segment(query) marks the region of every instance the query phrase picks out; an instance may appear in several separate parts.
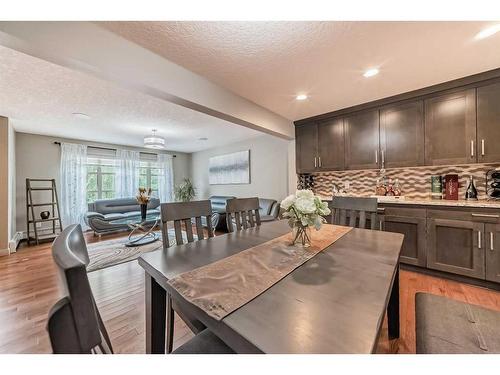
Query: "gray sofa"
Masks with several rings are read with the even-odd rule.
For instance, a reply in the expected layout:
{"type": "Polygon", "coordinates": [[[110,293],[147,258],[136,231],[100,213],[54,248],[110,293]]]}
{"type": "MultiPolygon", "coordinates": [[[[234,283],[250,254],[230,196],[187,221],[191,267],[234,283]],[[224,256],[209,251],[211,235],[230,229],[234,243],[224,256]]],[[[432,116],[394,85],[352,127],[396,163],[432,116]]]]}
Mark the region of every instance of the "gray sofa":
{"type": "Polygon", "coordinates": [[[259,198],[259,213],[261,222],[267,222],[277,220],[279,214],[280,208],[280,204],[276,200],[263,198],[259,198]]]}
{"type": "Polygon", "coordinates": [[[211,201],[211,205],[213,214],[212,221],[214,229],[220,231],[227,231],[226,218],[226,208],[227,200],[237,198],[233,196],[212,196],[208,198],[211,201]]]}
{"type": "MultiPolygon", "coordinates": [[[[122,198],[98,200],[88,205],[88,211],[85,216],[85,223],[97,234],[107,233],[129,229],[127,224],[120,224],[112,223],[112,221],[124,218],[140,217],[140,206],[134,197],[129,198],[122,198]]],[[[148,205],[148,214],[155,213],[160,214],[160,202],[158,198],[152,198],[148,205]]],[[[149,224],[153,224],[154,220],[148,223],[149,224]]]]}

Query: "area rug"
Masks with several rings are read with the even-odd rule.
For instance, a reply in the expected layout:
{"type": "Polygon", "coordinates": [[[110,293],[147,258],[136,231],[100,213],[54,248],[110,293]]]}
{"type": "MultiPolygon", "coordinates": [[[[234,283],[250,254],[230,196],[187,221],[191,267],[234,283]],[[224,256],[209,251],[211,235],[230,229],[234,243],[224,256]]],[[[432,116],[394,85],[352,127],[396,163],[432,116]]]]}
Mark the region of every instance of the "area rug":
{"type": "MultiPolygon", "coordinates": [[[[127,237],[94,243],[87,245],[90,261],[86,271],[91,272],[123,263],[135,260],[145,253],[157,250],[162,249],[163,245],[161,235],[159,232],[160,238],[158,241],[142,246],[128,247],[124,245],[128,241],[127,237]]],[[[171,245],[175,245],[175,231],[169,229],[169,236],[171,245]]],[[[187,238],[183,230],[182,234],[184,242],[187,242],[187,238]]]]}

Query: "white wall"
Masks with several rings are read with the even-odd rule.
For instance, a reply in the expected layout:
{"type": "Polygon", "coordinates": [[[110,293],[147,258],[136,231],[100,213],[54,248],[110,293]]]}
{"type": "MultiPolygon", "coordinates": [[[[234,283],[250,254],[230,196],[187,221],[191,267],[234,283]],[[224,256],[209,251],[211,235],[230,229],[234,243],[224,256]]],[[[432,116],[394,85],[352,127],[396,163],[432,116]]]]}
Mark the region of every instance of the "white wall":
{"type": "MultiPolygon", "coordinates": [[[[25,182],[25,178],[55,178],[58,191],[60,194],[59,178],[60,156],[60,147],[54,144],[54,141],[63,141],[104,147],[132,149],[142,151],[147,151],[147,149],[113,145],[75,140],[46,136],[23,133],[16,133],[16,188],[17,192],[16,203],[16,223],[17,231],[26,231],[26,205],[25,182]]],[[[177,184],[184,178],[190,176],[190,163],[191,155],[177,152],[166,152],[177,156],[173,159],[174,173],[174,183],[177,184]]]]}
{"type": "Polygon", "coordinates": [[[8,209],[9,215],[9,240],[12,240],[14,238],[16,231],[16,177],[15,173],[16,169],[16,158],[15,154],[16,136],[15,130],[11,124],[9,124],[8,135],[8,166],[9,170],[8,179],[8,189],[9,205],[8,209]]]}
{"type": "MultiPolygon", "coordinates": [[[[272,198],[280,201],[288,194],[290,169],[289,152],[290,144],[295,142],[285,140],[269,135],[263,135],[258,137],[224,146],[198,152],[192,154],[191,163],[192,180],[197,190],[197,195],[199,199],[207,198],[212,195],[220,195],[242,197],[249,197],[256,196],[264,198],[272,198]],[[208,174],[209,157],[244,150],[250,150],[250,184],[222,185],[209,185],[208,174]]],[[[293,170],[296,168],[293,162],[293,170]]]]}

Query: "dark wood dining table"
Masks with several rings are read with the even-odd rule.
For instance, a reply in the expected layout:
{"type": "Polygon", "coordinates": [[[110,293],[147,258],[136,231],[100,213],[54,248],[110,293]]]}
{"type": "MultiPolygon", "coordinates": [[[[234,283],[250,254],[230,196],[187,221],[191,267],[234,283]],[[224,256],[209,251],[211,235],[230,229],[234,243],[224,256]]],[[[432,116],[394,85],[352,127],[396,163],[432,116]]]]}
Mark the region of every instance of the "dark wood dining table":
{"type": "Polygon", "coordinates": [[[257,297],[219,321],[210,317],[202,310],[188,302],[168,284],[168,280],[180,274],[214,262],[283,235],[290,231],[286,221],[275,221],[261,226],[144,254],[138,260],[146,275],[146,353],[165,353],[166,309],[166,296],[170,295],[177,307],[211,330],[238,353],[373,353],[376,349],[386,310],[388,315],[389,338],[399,338],[399,259],[403,238],[401,234],[355,228],[282,279],[257,297]]]}

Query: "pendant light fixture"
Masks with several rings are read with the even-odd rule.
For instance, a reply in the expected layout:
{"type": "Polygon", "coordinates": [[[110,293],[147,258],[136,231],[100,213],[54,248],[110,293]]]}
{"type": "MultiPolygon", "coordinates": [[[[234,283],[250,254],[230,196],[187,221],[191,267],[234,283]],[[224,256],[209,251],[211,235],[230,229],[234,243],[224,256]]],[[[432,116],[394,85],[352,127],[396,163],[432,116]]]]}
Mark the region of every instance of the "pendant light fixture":
{"type": "Polygon", "coordinates": [[[164,149],[165,147],[165,140],[163,137],[156,135],[156,129],[152,129],[152,135],[144,137],[144,147],[154,149],[164,149]]]}

